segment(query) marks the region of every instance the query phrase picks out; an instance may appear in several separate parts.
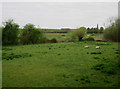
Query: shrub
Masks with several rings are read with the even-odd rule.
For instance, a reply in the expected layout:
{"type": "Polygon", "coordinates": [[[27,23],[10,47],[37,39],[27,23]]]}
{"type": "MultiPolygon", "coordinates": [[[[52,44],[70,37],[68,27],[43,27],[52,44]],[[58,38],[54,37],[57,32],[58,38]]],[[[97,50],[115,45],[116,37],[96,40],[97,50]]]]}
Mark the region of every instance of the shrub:
{"type": "Polygon", "coordinates": [[[100,33],[103,33],[104,29],[103,27],[100,27],[100,33]]]}
{"type": "Polygon", "coordinates": [[[81,28],[75,30],[72,35],[72,39],[76,39],[80,41],[81,41],[84,36],[85,36],[86,32],[86,28],[85,27],[81,27],[81,28]]]}
{"type": "Polygon", "coordinates": [[[42,30],[41,30],[37,28],[35,28],[33,24],[26,24],[23,29],[22,31],[21,38],[21,43],[24,44],[31,44],[40,43],[44,42],[44,38],[45,38],[43,34],[42,30]]]}
{"type": "Polygon", "coordinates": [[[57,41],[54,37],[53,39],[51,39],[52,44],[53,43],[57,43],[57,41]]]}
{"type": "Polygon", "coordinates": [[[45,41],[45,43],[51,43],[51,40],[50,40],[46,38],[45,41]]]}
{"type": "Polygon", "coordinates": [[[85,38],[85,40],[90,41],[94,41],[94,38],[92,37],[87,37],[89,38],[85,38]]]}
{"type": "Polygon", "coordinates": [[[72,35],[71,33],[71,39],[73,42],[78,41],[78,37],[73,33],[72,35]]]}
{"type": "Polygon", "coordinates": [[[5,22],[4,21],[4,26],[2,30],[2,44],[5,45],[14,45],[18,44],[18,35],[19,25],[15,23],[14,23],[12,19],[9,20],[5,22]]]}
{"type": "Polygon", "coordinates": [[[120,37],[119,39],[118,34],[120,34],[120,31],[118,29],[119,20],[116,20],[116,21],[112,23],[109,27],[106,28],[103,35],[106,40],[111,41],[119,41],[120,43],[120,37]]]}

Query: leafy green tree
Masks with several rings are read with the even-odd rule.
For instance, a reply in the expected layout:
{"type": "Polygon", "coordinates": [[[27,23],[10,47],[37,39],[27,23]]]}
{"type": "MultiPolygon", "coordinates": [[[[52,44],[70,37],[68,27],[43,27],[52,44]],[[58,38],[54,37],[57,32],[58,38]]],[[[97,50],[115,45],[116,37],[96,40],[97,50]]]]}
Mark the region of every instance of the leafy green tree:
{"type": "Polygon", "coordinates": [[[106,40],[113,41],[119,41],[120,43],[120,39],[118,34],[120,34],[120,30],[119,32],[118,27],[119,23],[120,25],[119,20],[115,20],[115,22],[113,22],[110,26],[106,28],[103,35],[106,40]]]}
{"type": "Polygon", "coordinates": [[[98,23],[97,25],[97,30],[99,30],[98,23]]]}
{"type": "Polygon", "coordinates": [[[100,33],[103,33],[104,29],[103,27],[100,27],[100,33]]]}
{"type": "Polygon", "coordinates": [[[14,23],[12,19],[7,20],[9,21],[4,22],[3,26],[4,24],[4,26],[2,30],[2,44],[5,45],[14,45],[18,44],[18,35],[19,25],[15,23],[14,23]]]}
{"type": "Polygon", "coordinates": [[[76,38],[77,37],[80,42],[85,35],[86,33],[86,28],[84,27],[83,27],[76,29],[73,33],[73,37],[76,38]]]}
{"type": "Polygon", "coordinates": [[[35,26],[33,24],[29,23],[25,25],[24,28],[24,29],[31,30],[35,29],[35,26]]]}
{"type": "Polygon", "coordinates": [[[21,38],[21,43],[24,44],[33,44],[42,42],[44,38],[42,30],[41,30],[37,28],[34,28],[36,27],[32,24],[26,24],[23,29],[22,31],[21,38]]]}

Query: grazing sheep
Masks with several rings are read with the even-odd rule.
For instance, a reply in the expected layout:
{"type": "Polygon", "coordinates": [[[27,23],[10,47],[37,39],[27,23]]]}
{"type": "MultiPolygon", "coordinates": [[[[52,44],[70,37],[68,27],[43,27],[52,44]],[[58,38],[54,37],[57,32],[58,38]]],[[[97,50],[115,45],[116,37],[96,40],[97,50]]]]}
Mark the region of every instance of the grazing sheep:
{"type": "Polygon", "coordinates": [[[96,46],[96,49],[100,49],[101,47],[100,46],[96,46]]]}
{"type": "Polygon", "coordinates": [[[89,46],[85,46],[85,48],[89,48],[89,46]]]}

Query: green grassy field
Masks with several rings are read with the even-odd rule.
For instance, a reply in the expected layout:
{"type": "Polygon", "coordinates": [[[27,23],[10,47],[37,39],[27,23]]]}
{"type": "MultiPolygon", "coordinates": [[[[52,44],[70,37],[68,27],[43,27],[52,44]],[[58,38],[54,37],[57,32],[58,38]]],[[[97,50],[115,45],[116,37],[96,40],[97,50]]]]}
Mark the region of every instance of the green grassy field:
{"type": "Polygon", "coordinates": [[[94,66],[99,63],[107,62],[112,61],[118,61],[116,52],[118,48],[118,44],[116,43],[105,42],[101,42],[81,41],[83,42],[78,42],[72,43],[74,42],[68,43],[57,43],[39,44],[33,45],[13,46],[3,46],[3,50],[2,51],[3,55],[2,68],[2,81],[3,87],[106,87],[117,86],[118,82],[118,73],[110,75],[109,75],[98,70],[93,69],[93,65],[94,66]],[[101,46],[101,49],[95,49],[96,46],[101,46]],[[91,47],[87,49],[83,47],[87,45],[91,47]]]}
{"type": "Polygon", "coordinates": [[[45,33],[45,35],[48,39],[52,40],[51,39],[55,38],[57,40],[66,40],[68,36],[68,33],[45,33]]]}
{"type": "MultiPolygon", "coordinates": [[[[45,36],[50,40],[54,38],[59,41],[64,40],[70,40],[72,35],[71,36],[72,32],[67,32],[69,33],[45,33],[45,36]]],[[[96,39],[98,38],[99,39],[104,39],[103,36],[103,34],[93,34],[95,35],[90,34],[86,34],[84,38],[91,37],[92,37],[96,39]]]]}

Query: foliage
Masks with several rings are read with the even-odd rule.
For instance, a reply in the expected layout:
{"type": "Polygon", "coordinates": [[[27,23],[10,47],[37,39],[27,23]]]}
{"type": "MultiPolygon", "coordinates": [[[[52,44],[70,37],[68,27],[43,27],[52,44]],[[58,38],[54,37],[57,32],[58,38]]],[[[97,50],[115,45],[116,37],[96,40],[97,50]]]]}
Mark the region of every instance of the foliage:
{"type": "Polygon", "coordinates": [[[106,40],[111,41],[119,41],[120,43],[120,38],[118,37],[119,35],[117,34],[120,34],[120,31],[118,29],[119,20],[115,20],[110,26],[106,28],[103,35],[106,40]]]}
{"type": "Polygon", "coordinates": [[[80,27],[82,28],[79,28],[73,32],[72,37],[72,39],[76,39],[77,38],[80,42],[82,39],[86,34],[86,28],[84,27],[80,27]]]}
{"type": "Polygon", "coordinates": [[[94,38],[92,37],[87,37],[89,38],[85,38],[85,40],[90,41],[94,41],[94,38]]]}
{"type": "Polygon", "coordinates": [[[99,28],[97,23],[97,25],[97,31],[99,28]]]}
{"type": "Polygon", "coordinates": [[[100,27],[100,31],[98,32],[103,33],[104,29],[103,27],[100,27]]]}
{"type": "Polygon", "coordinates": [[[35,27],[33,24],[26,24],[23,29],[22,31],[21,38],[21,43],[24,44],[32,44],[44,42],[43,41],[44,38],[43,33],[40,29],[36,28],[35,27]]]}
{"type": "Polygon", "coordinates": [[[97,24],[97,28],[92,28],[94,27],[90,28],[88,26],[87,31],[87,33],[103,33],[104,28],[102,27],[101,26],[99,30],[98,26],[97,24]]]}
{"type": "Polygon", "coordinates": [[[53,43],[57,43],[57,41],[54,37],[53,39],[51,39],[52,44],[53,43]]]}
{"type": "Polygon", "coordinates": [[[68,39],[70,39],[74,42],[78,41],[78,38],[74,33],[73,31],[70,35],[70,38],[68,39]]]}
{"type": "Polygon", "coordinates": [[[2,30],[2,44],[5,45],[14,45],[18,44],[18,35],[19,25],[15,23],[14,23],[12,19],[7,20],[9,21],[4,22],[4,26],[2,30]]]}

